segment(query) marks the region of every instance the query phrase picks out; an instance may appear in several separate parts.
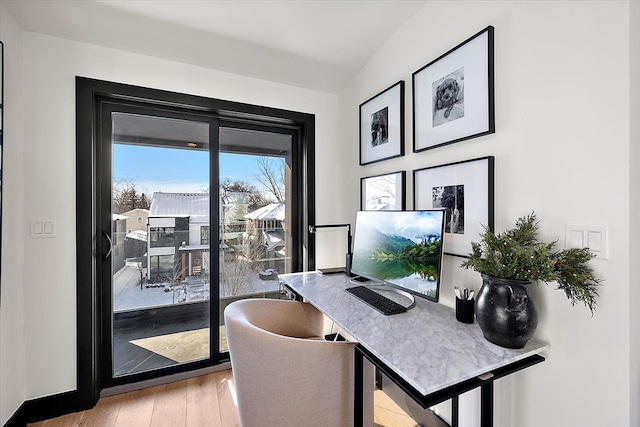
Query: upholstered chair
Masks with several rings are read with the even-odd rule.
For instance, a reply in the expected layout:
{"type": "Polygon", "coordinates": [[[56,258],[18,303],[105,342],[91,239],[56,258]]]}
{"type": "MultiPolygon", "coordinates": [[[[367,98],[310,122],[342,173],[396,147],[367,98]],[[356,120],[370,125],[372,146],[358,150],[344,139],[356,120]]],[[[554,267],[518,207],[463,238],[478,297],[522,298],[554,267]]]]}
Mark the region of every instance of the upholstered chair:
{"type": "Polygon", "coordinates": [[[323,315],[308,303],[284,300],[260,299],[248,299],[234,302],[226,308],[224,314],[226,330],[241,422],[243,427],[278,427],[282,426],[327,427],[353,426],[354,364],[354,342],[324,341],[323,336],[323,315]]]}

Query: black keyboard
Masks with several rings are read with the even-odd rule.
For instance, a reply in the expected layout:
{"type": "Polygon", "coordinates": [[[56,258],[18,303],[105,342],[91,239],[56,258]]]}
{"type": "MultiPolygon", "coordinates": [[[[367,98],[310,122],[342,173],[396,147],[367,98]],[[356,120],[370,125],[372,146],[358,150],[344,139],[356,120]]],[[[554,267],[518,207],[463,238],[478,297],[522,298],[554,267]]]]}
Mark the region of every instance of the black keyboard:
{"type": "Polygon", "coordinates": [[[407,308],[390,299],[385,297],[374,291],[364,286],[354,286],[356,287],[346,288],[346,291],[350,293],[383,314],[388,315],[396,314],[406,312],[407,308]]]}

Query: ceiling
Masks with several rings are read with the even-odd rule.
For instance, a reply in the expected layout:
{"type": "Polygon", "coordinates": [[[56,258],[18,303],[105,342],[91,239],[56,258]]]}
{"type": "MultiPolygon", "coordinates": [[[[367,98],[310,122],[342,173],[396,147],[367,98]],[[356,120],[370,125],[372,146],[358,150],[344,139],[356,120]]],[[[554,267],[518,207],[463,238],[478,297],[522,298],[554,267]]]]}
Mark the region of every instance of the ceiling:
{"type": "Polygon", "coordinates": [[[405,1],[401,0],[307,0],[271,1],[263,0],[207,1],[181,0],[174,1],[102,0],[2,0],[24,30],[46,34],[63,38],[182,62],[321,91],[336,92],[363,66],[386,40],[415,13],[425,5],[426,0],[405,1]]]}
{"type": "MultiPolygon", "coordinates": [[[[126,113],[113,113],[112,119],[113,127],[113,143],[128,144],[145,146],[196,150],[208,150],[209,138],[209,124],[202,122],[126,113]]],[[[289,134],[233,128],[221,126],[219,130],[220,151],[228,153],[238,153],[284,157],[291,156],[292,138],[289,134]]]]}

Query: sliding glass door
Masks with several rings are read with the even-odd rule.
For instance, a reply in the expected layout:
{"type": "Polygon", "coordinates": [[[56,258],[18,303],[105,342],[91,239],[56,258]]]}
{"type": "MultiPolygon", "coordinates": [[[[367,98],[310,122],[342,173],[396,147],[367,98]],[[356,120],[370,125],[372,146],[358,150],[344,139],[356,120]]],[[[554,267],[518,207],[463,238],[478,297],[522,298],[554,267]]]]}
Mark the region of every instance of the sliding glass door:
{"type": "Polygon", "coordinates": [[[103,298],[110,303],[109,317],[103,325],[105,365],[102,372],[107,383],[113,385],[129,382],[131,377],[151,377],[153,372],[193,363],[215,364],[219,360],[218,341],[218,324],[216,316],[211,323],[212,301],[217,306],[217,300],[210,297],[218,292],[218,270],[219,247],[215,238],[211,239],[211,225],[218,223],[218,195],[209,191],[217,186],[217,143],[218,127],[217,120],[204,115],[121,105],[107,107],[103,114],[107,144],[102,147],[104,169],[103,218],[109,250],[104,260],[107,265],[103,272],[103,298]]]}
{"type": "Polygon", "coordinates": [[[225,121],[205,115],[138,106],[112,104],[101,113],[105,124],[102,151],[103,178],[102,218],[108,250],[104,257],[102,293],[106,315],[103,322],[103,377],[107,385],[117,385],[171,371],[179,371],[182,365],[208,366],[228,357],[223,312],[228,303],[245,298],[284,298],[277,275],[301,270],[297,248],[300,244],[297,210],[300,203],[298,153],[294,142],[296,134],[291,129],[225,121]]]}
{"type": "Polygon", "coordinates": [[[292,209],[295,199],[292,189],[293,135],[285,130],[251,128],[229,125],[220,127],[220,152],[219,156],[220,172],[220,223],[219,227],[220,247],[220,352],[228,352],[223,321],[224,308],[233,301],[246,298],[282,298],[278,275],[293,272],[292,256],[294,240],[291,227],[292,209]]]}
{"type": "Polygon", "coordinates": [[[94,406],[102,389],[213,366],[228,361],[223,313],[227,304],[242,298],[283,297],[277,275],[313,268],[313,241],[306,231],[314,219],[313,171],[314,119],[312,115],[77,77],[76,83],[77,215],[77,303],[78,393],[82,409],[94,406]]]}

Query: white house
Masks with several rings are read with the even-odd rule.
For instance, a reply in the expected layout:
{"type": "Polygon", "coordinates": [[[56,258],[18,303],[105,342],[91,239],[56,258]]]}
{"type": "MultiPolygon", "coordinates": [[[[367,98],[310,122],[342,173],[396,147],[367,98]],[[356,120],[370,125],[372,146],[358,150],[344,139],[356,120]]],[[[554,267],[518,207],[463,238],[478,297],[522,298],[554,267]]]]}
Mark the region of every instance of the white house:
{"type": "Polygon", "coordinates": [[[148,219],[148,274],[149,280],[174,279],[184,279],[186,275],[199,275],[208,270],[210,249],[209,202],[209,193],[171,193],[155,192],[152,199],[148,219]]]}
{"type": "Polygon", "coordinates": [[[139,230],[142,231],[146,231],[147,227],[147,219],[149,215],[149,209],[132,209],[132,210],[122,213],[122,215],[127,217],[126,224],[126,229],[128,233],[139,230]]]}

